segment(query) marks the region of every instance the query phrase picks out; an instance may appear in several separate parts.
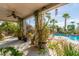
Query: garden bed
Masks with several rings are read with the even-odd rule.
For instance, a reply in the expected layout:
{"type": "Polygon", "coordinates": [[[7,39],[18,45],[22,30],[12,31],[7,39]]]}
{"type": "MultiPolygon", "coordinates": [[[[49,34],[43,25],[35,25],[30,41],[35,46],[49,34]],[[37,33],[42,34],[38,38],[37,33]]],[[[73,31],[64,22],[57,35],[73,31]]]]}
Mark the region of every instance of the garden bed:
{"type": "Polygon", "coordinates": [[[62,38],[56,39],[53,38],[53,40],[51,39],[52,40],[48,40],[48,46],[51,50],[52,48],[52,50],[55,54],[55,56],[79,56],[79,44],[75,44],[71,42],[68,40],[62,38]]]}

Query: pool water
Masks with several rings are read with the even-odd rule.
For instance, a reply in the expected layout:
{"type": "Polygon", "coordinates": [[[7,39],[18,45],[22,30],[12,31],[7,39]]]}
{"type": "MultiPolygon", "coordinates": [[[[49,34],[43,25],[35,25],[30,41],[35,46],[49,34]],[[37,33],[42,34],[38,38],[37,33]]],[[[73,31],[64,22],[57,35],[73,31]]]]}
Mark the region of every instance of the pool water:
{"type": "Polygon", "coordinates": [[[58,33],[57,34],[53,34],[53,36],[63,36],[67,37],[72,40],[79,40],[79,36],[77,35],[69,35],[58,33]]]}

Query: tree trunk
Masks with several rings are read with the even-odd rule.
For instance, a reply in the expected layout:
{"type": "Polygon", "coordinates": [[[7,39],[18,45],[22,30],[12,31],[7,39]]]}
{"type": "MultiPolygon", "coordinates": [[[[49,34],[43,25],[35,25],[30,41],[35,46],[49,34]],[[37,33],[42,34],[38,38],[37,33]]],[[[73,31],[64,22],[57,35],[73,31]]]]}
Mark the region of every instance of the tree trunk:
{"type": "Polygon", "coordinates": [[[54,27],[54,21],[53,24],[53,35],[54,33],[54,29],[55,25],[54,27]]]}
{"type": "Polygon", "coordinates": [[[66,17],[65,20],[64,31],[66,31],[66,17]]]}

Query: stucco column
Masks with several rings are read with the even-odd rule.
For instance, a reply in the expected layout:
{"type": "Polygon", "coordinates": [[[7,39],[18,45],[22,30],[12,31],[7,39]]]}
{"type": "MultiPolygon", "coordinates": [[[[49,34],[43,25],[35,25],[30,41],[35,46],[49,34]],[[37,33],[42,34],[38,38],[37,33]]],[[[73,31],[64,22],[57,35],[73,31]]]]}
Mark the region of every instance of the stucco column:
{"type": "Polygon", "coordinates": [[[18,24],[19,24],[18,35],[18,39],[21,40],[22,40],[23,36],[23,20],[21,19],[19,19],[18,24]]]}
{"type": "Polygon", "coordinates": [[[44,27],[44,18],[43,14],[44,12],[40,10],[37,11],[36,10],[34,14],[35,16],[35,23],[36,35],[36,42],[37,40],[36,44],[37,43],[39,48],[45,48],[46,43],[46,39],[44,31],[46,29],[42,27],[44,27]]]}
{"type": "Polygon", "coordinates": [[[26,20],[24,18],[23,23],[23,33],[25,37],[26,35],[26,30],[27,32],[26,27],[26,20]]]}

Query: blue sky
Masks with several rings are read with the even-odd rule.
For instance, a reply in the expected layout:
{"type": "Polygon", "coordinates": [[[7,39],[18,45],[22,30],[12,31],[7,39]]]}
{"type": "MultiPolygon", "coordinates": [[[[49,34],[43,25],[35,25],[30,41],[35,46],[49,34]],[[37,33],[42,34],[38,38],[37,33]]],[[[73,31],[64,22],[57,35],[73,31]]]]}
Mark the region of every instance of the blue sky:
{"type": "MultiPolygon", "coordinates": [[[[61,16],[65,13],[67,13],[71,16],[70,17],[67,21],[67,25],[70,24],[71,21],[74,21],[76,26],[76,22],[77,24],[79,21],[79,3],[75,3],[75,5],[73,2],[72,4],[68,4],[60,7],[58,8],[56,9],[58,9],[58,13],[56,17],[55,16],[55,9],[48,12],[52,13],[51,14],[51,18],[53,19],[54,18],[59,22],[56,24],[62,27],[64,26],[64,18],[61,16]]],[[[35,21],[34,23],[34,17],[30,17],[32,18],[27,18],[29,19],[28,22],[30,24],[34,26],[35,21]]]]}
{"type": "Polygon", "coordinates": [[[79,4],[75,3],[77,4],[69,4],[62,6],[58,8],[56,9],[58,9],[58,13],[56,17],[55,16],[55,10],[48,11],[51,13],[51,17],[56,19],[58,21],[58,25],[62,27],[64,26],[64,18],[61,16],[65,13],[67,13],[71,16],[70,17],[67,21],[67,25],[70,24],[71,21],[74,21],[76,26],[76,22],[77,24],[79,21],[79,4]]]}
{"type": "Polygon", "coordinates": [[[30,18],[26,19],[26,23],[27,23],[33,26],[34,28],[35,24],[35,20],[34,22],[35,19],[32,15],[30,18]]]}

